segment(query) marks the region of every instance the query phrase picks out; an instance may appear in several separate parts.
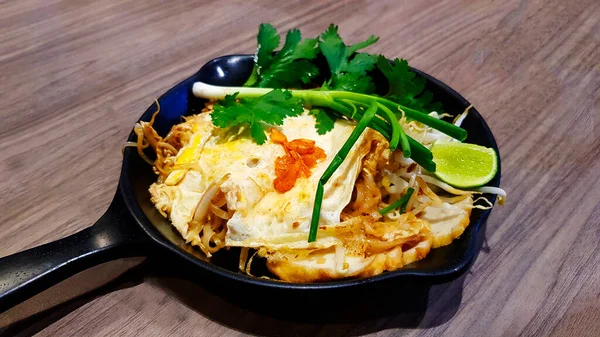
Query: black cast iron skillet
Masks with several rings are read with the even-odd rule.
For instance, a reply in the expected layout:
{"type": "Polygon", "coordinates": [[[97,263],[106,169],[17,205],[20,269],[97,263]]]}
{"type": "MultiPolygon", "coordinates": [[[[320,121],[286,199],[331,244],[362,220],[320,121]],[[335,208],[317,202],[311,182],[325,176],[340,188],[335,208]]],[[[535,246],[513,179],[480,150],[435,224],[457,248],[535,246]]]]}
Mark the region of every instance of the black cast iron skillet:
{"type": "MultiPolygon", "coordinates": [[[[141,159],[135,148],[126,148],[119,183],[114,199],[106,212],[94,225],[68,237],[0,259],[0,313],[64,279],[97,264],[123,257],[157,254],[181,264],[184,273],[204,275],[227,287],[248,286],[255,290],[273,294],[297,293],[303,296],[309,294],[322,294],[342,289],[354,291],[365,285],[400,285],[411,283],[430,285],[449,281],[459,276],[467,270],[477,253],[477,235],[491,211],[472,210],[471,223],[462,236],[446,247],[432,250],[426,258],[396,271],[361,279],[351,279],[325,283],[293,284],[267,279],[250,277],[237,271],[238,252],[234,249],[217,253],[210,262],[200,251],[185,244],[182,239],[165,218],[156,211],[149,197],[148,186],[157,179],[150,166],[141,159]]],[[[233,86],[243,84],[252,70],[253,60],[251,55],[233,55],[217,58],[207,63],[198,72],[169,90],[159,100],[161,111],[153,125],[162,136],[174,125],[181,121],[181,116],[197,113],[203,108],[203,100],[194,97],[191,91],[194,82],[201,81],[212,84],[233,86]]],[[[427,79],[427,87],[448,112],[459,113],[469,106],[468,102],[456,92],[438,80],[418,70],[413,71],[427,79]]],[[[468,132],[467,142],[494,148],[498,152],[495,140],[485,121],[474,108],[462,125],[468,132]]],[[[152,105],[139,120],[149,121],[157,106],[152,105]]],[[[489,185],[498,186],[500,181],[500,168],[489,185]]],[[[258,264],[255,272],[260,275],[269,273],[258,264]]],[[[129,137],[129,141],[136,141],[133,131],[129,137]]],[[[490,201],[495,202],[495,196],[486,195],[490,201]]]]}

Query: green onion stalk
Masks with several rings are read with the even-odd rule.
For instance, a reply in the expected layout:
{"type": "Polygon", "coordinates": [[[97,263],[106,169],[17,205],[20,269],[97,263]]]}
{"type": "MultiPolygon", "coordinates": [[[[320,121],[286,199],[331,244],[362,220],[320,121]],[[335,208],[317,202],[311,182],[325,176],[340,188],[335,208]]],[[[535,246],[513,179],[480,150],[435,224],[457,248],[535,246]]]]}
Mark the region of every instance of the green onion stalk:
{"type": "MultiPolygon", "coordinates": [[[[361,110],[356,110],[357,106],[365,109],[376,102],[376,117],[371,120],[368,126],[382,134],[390,143],[390,149],[395,150],[399,144],[405,157],[409,157],[430,172],[435,172],[435,165],[431,152],[421,144],[405,133],[397,120],[405,113],[406,118],[420,122],[460,141],[466,139],[467,134],[465,130],[452,124],[413,109],[398,104],[381,97],[343,91],[293,90],[289,90],[293,97],[301,100],[307,106],[329,108],[346,117],[353,120],[360,120],[363,114],[361,110]]],[[[269,88],[231,87],[214,86],[201,82],[196,82],[193,87],[194,96],[210,99],[223,99],[227,95],[232,95],[237,93],[239,98],[257,98],[264,95],[273,90],[269,88]]]]}
{"type": "MultiPolygon", "coordinates": [[[[301,100],[304,105],[313,108],[328,108],[349,119],[358,122],[350,136],[332,160],[319,181],[317,186],[308,240],[313,243],[316,239],[320,217],[320,213],[324,190],[324,186],[344,160],[353,146],[364,131],[368,127],[382,134],[389,142],[390,149],[395,150],[399,145],[405,157],[412,159],[428,171],[434,173],[436,169],[432,154],[427,148],[406,134],[399,123],[399,119],[404,116],[408,119],[418,121],[460,141],[465,140],[467,135],[465,130],[452,124],[418,111],[393,102],[381,97],[343,91],[299,90],[288,90],[293,98],[301,100]]],[[[196,82],[193,87],[193,94],[197,97],[216,100],[225,98],[225,96],[237,94],[237,98],[257,98],[273,91],[269,88],[233,87],[214,86],[201,82],[196,82]]],[[[409,189],[401,199],[381,210],[381,214],[385,214],[399,207],[402,213],[413,191],[409,189]]]]}

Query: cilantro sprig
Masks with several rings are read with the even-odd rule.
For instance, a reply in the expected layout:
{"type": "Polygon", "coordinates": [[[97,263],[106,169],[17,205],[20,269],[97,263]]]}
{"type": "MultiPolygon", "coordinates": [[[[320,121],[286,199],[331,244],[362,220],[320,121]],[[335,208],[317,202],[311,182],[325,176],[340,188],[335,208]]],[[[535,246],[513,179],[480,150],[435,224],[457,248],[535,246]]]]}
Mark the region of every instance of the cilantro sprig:
{"type": "Polygon", "coordinates": [[[326,59],[331,75],[329,79],[323,83],[324,90],[338,90],[355,92],[369,94],[375,92],[375,85],[372,79],[366,72],[373,70],[377,60],[377,56],[366,53],[357,53],[358,50],[365,48],[377,42],[379,38],[371,35],[367,40],[347,47],[338,33],[338,27],[332,24],[328,28],[325,32],[321,34],[319,44],[319,49],[326,59]]]}
{"type": "Polygon", "coordinates": [[[263,144],[267,139],[264,129],[264,125],[282,125],[285,118],[297,116],[303,113],[303,109],[302,105],[298,99],[294,99],[289,91],[284,91],[275,89],[256,99],[250,99],[238,98],[239,93],[235,93],[231,95],[227,95],[221,100],[215,104],[212,119],[213,124],[218,127],[223,128],[246,125],[250,127],[250,133],[253,139],[259,144],[263,144]]]}
{"type": "Polygon", "coordinates": [[[440,112],[442,107],[440,102],[433,102],[433,96],[431,92],[425,91],[426,80],[421,77],[417,77],[415,73],[411,71],[406,60],[395,58],[392,63],[386,58],[380,55],[377,60],[377,67],[388,80],[389,89],[385,96],[388,99],[406,107],[421,111],[435,111],[440,112]]]}
{"type": "MultiPolygon", "coordinates": [[[[375,92],[375,85],[371,77],[368,72],[374,70],[377,59],[377,56],[366,53],[357,53],[359,49],[363,49],[377,42],[379,38],[371,35],[367,40],[348,46],[344,43],[338,32],[338,26],[331,24],[326,31],[321,34],[318,44],[319,49],[327,62],[328,68],[330,74],[329,79],[324,81],[321,86],[321,90],[336,90],[369,94],[375,92]]],[[[329,108],[322,108],[320,109],[313,109],[312,112],[316,119],[316,125],[318,134],[324,134],[333,129],[336,118],[335,114],[329,108]]]]}
{"type": "MultiPolygon", "coordinates": [[[[435,172],[436,168],[431,152],[419,142],[405,134],[399,122],[400,117],[420,122],[461,141],[466,138],[466,130],[428,114],[431,110],[440,111],[442,105],[433,101],[433,95],[425,90],[426,79],[418,77],[410,68],[406,60],[396,59],[391,62],[381,55],[374,55],[358,51],[378,42],[378,37],[370,36],[367,40],[348,46],[339,35],[337,26],[331,25],[317,38],[303,40],[299,30],[294,29],[287,32],[284,44],[279,51],[280,39],[276,29],[271,24],[261,24],[257,38],[258,46],[252,75],[242,87],[217,87],[200,82],[194,83],[193,92],[198,97],[217,100],[211,115],[213,124],[218,127],[249,126],[251,138],[261,145],[268,139],[263,128],[269,125],[281,125],[286,118],[301,115],[304,108],[311,109],[309,113],[315,116],[315,126],[319,134],[325,134],[334,128],[336,120],[341,118],[358,123],[354,131],[337,154],[320,180],[317,188],[309,237],[309,242],[316,240],[324,187],[327,181],[343,161],[362,132],[368,127],[382,134],[388,140],[391,151],[400,146],[405,157],[409,157],[430,172],[435,172]],[[377,95],[373,73],[380,72],[388,82],[388,91],[382,95],[377,95]],[[320,77],[317,60],[322,55],[328,66],[320,77]],[[321,78],[323,82],[317,83],[316,78],[321,78]]],[[[390,210],[402,206],[399,202],[389,206],[390,210]]],[[[405,199],[410,198],[410,190],[405,199]]]]}
{"type": "Polygon", "coordinates": [[[319,75],[319,69],[311,60],[315,59],[318,53],[317,45],[318,39],[302,39],[301,33],[298,29],[294,29],[287,32],[284,44],[280,51],[274,54],[275,50],[280,46],[280,38],[275,28],[269,24],[261,24],[257,38],[258,44],[255,67],[252,75],[245,86],[252,86],[272,88],[299,88],[311,82],[315,77],[319,75]]]}

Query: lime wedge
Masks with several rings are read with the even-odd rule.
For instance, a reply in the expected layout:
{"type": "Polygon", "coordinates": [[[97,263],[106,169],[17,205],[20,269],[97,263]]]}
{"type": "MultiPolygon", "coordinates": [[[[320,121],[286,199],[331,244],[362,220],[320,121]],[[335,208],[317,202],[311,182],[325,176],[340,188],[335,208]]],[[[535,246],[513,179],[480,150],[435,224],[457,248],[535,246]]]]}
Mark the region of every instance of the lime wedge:
{"type": "Polygon", "coordinates": [[[434,143],[430,149],[433,155],[433,160],[436,164],[436,172],[433,174],[443,181],[457,188],[471,188],[481,186],[489,182],[496,174],[498,165],[496,152],[492,149],[477,145],[458,142],[447,142],[439,141],[434,143]]]}

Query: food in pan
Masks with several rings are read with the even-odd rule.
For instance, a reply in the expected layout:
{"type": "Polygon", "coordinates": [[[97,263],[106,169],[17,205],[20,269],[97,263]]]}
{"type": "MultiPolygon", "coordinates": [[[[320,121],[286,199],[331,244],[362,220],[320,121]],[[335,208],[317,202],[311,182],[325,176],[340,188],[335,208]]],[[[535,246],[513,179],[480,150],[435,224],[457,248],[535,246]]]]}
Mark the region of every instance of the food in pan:
{"type": "Polygon", "coordinates": [[[425,81],[410,70],[405,60],[388,61],[385,57],[359,51],[377,42],[376,36],[352,45],[346,45],[333,24],[316,39],[302,39],[299,30],[290,30],[280,51],[279,35],[271,25],[263,24],[259,29],[254,71],[243,87],[217,87],[198,82],[194,84],[193,94],[208,101],[202,112],[185,118],[162,138],[152,127],[153,121],[138,123],[135,128],[139,153],[153,165],[159,179],[149,187],[152,201],[160,213],[168,219],[187,242],[198,247],[208,256],[231,247],[241,247],[240,270],[250,273],[253,257],[262,257],[275,277],[288,282],[310,282],[370,276],[397,269],[425,257],[431,249],[449,244],[463,233],[469,222],[471,209],[492,207],[480,193],[497,193],[503,201],[505,194],[500,188],[483,186],[495,176],[497,164],[495,150],[461,142],[468,136],[460,126],[469,109],[446,121],[451,115],[425,89],[425,81]],[[386,88],[375,88],[375,76],[385,77],[386,88]],[[152,148],[153,159],[144,151],[152,148]]]}

